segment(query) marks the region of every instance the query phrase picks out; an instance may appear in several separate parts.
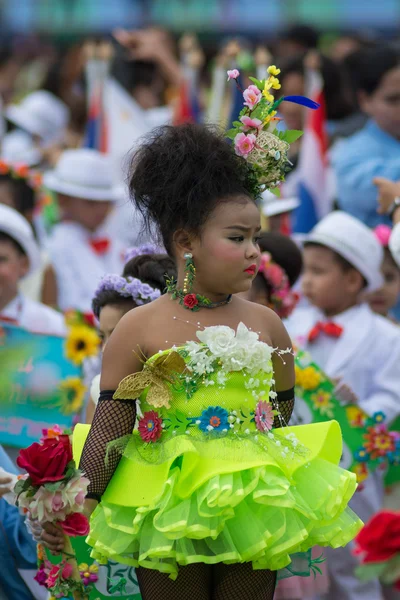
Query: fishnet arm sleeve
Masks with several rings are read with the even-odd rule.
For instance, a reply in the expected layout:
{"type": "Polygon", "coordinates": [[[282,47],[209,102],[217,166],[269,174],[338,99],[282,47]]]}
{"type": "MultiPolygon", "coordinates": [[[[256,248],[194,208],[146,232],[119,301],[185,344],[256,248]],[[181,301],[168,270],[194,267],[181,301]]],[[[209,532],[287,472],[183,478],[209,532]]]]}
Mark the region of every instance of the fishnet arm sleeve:
{"type": "Polygon", "coordinates": [[[121,455],[115,448],[108,453],[107,466],[105,461],[107,446],[110,442],[123,436],[132,433],[136,417],[136,403],[131,400],[113,400],[114,391],[107,390],[101,392],[91,428],[84,446],[79,467],[90,481],[87,498],[93,498],[99,501],[120,461],[121,455]]]}
{"type": "Polygon", "coordinates": [[[277,397],[276,401],[278,410],[280,414],[276,415],[274,421],[273,428],[282,427],[288,425],[293,412],[295,399],[294,398],[294,387],[292,389],[277,393],[277,397]]]}

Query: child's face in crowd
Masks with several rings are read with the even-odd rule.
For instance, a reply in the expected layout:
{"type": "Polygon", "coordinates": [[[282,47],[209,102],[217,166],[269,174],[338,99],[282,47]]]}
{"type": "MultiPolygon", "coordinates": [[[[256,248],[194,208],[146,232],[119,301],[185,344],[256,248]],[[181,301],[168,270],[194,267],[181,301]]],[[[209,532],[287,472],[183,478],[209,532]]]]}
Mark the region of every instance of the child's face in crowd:
{"type": "Polygon", "coordinates": [[[345,270],[343,266],[337,260],[333,251],[328,248],[308,246],[304,248],[303,261],[302,291],[304,295],[311,303],[322,311],[328,316],[333,316],[357,304],[358,297],[361,290],[363,280],[361,274],[354,269],[345,270]]]}
{"type": "Polygon", "coordinates": [[[28,271],[29,267],[29,263],[28,259],[25,255],[21,254],[11,241],[4,240],[0,240],[0,305],[4,306],[15,297],[18,292],[18,285],[19,281],[28,271]]]}
{"type": "Polygon", "coordinates": [[[384,283],[383,287],[370,295],[368,300],[371,308],[373,311],[384,316],[387,316],[397,303],[400,295],[400,270],[394,262],[388,251],[385,249],[385,255],[381,270],[384,279],[384,283]]]}
{"type": "Polygon", "coordinates": [[[254,277],[258,271],[260,256],[260,250],[258,244],[258,234],[261,228],[259,211],[255,204],[244,196],[235,201],[230,201],[219,203],[206,222],[200,235],[192,239],[188,250],[192,252],[196,269],[196,288],[207,295],[218,297],[245,291],[250,289],[254,277]]]}
{"type": "Polygon", "coordinates": [[[4,181],[0,182],[0,204],[2,204],[10,207],[16,209],[16,207],[12,193],[9,185],[7,181],[4,181]]]}
{"type": "Polygon", "coordinates": [[[99,335],[101,340],[102,350],[104,350],[106,344],[119,321],[126,313],[134,307],[133,302],[119,305],[106,305],[101,309],[99,317],[99,335]]]}
{"type": "Polygon", "coordinates": [[[99,201],[76,198],[59,194],[58,196],[64,219],[78,223],[90,231],[94,231],[101,226],[110,212],[114,203],[111,201],[99,201]]]}
{"type": "Polygon", "coordinates": [[[366,95],[365,92],[361,94],[360,103],[362,110],[375,120],[379,127],[396,138],[400,138],[400,67],[396,67],[385,74],[378,88],[370,95],[366,95]]]}

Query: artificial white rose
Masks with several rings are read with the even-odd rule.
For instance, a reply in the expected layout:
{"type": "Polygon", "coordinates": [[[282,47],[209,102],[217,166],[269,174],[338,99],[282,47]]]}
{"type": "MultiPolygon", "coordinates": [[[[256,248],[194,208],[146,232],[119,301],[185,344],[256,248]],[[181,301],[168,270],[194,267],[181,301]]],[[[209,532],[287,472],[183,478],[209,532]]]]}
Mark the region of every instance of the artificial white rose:
{"type": "Polygon", "coordinates": [[[228,354],[230,354],[236,345],[235,331],[229,327],[225,326],[210,326],[201,331],[197,331],[196,334],[199,340],[208,346],[209,350],[215,357],[220,358],[228,354]]]}
{"type": "Polygon", "coordinates": [[[272,353],[272,348],[263,342],[258,341],[251,345],[251,352],[248,363],[247,367],[251,374],[256,374],[263,371],[268,373],[272,371],[271,359],[272,353]]]}
{"type": "Polygon", "coordinates": [[[222,357],[223,369],[227,371],[239,371],[247,368],[250,359],[251,353],[251,349],[247,345],[241,344],[242,345],[237,345],[232,349],[230,353],[222,357]]]}
{"type": "Polygon", "coordinates": [[[259,336],[256,332],[250,331],[241,321],[237,327],[236,338],[238,344],[243,345],[250,345],[258,341],[259,336]]]}

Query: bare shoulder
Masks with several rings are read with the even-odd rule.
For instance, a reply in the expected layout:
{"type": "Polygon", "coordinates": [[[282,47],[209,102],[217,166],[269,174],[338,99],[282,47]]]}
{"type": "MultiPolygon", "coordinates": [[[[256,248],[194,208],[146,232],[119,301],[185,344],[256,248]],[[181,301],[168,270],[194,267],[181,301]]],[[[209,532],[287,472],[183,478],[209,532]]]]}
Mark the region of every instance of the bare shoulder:
{"type": "Polygon", "coordinates": [[[292,346],[290,338],[282,321],[278,315],[274,311],[267,307],[239,298],[237,299],[242,303],[240,309],[245,314],[251,314],[252,328],[260,331],[263,338],[269,340],[274,347],[282,348],[285,349],[292,346]]]}

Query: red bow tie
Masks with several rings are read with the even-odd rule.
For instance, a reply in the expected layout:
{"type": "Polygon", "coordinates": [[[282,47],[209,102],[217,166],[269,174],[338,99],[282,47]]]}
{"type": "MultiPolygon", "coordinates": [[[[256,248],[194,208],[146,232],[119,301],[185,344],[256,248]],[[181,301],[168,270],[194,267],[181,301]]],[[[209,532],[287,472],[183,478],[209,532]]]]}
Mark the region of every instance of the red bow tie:
{"type": "Polygon", "coordinates": [[[18,325],[18,323],[17,319],[11,318],[0,314],[0,323],[18,325]]]}
{"type": "Polygon", "coordinates": [[[96,254],[101,255],[105,254],[108,250],[110,246],[110,240],[107,238],[96,238],[98,239],[94,239],[90,240],[90,245],[96,254]]]}
{"type": "Polygon", "coordinates": [[[337,338],[341,336],[343,332],[343,328],[335,323],[331,321],[329,322],[318,322],[310,331],[308,335],[308,341],[311,342],[315,341],[320,335],[322,333],[330,337],[337,338]]]}

